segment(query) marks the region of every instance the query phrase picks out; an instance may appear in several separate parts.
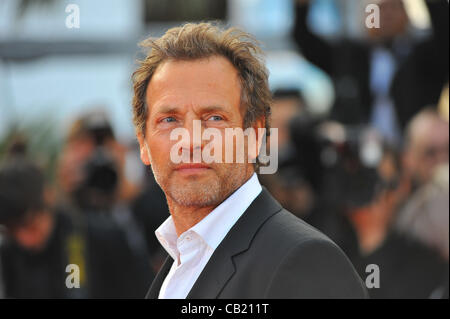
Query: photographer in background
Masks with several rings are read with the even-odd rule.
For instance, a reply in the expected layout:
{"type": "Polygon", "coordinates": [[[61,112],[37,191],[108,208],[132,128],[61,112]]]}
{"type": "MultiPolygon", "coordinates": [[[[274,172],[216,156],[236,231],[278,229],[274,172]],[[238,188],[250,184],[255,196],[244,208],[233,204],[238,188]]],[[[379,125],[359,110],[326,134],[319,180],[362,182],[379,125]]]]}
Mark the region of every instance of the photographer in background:
{"type": "Polygon", "coordinates": [[[404,178],[410,189],[406,200],[399,214],[397,224],[398,228],[402,233],[416,238],[437,251],[448,261],[449,255],[449,175],[448,171],[449,159],[449,120],[442,116],[433,108],[429,108],[422,111],[415,116],[408,125],[403,153],[404,178]]]}
{"type": "Polygon", "coordinates": [[[307,105],[300,90],[295,88],[285,87],[275,89],[273,93],[273,104],[271,110],[271,127],[278,129],[279,166],[277,172],[273,174],[263,174],[259,176],[261,182],[282,205],[295,215],[301,218],[314,226],[314,221],[310,218],[316,205],[315,204],[317,190],[317,166],[313,165],[318,163],[315,152],[314,142],[311,138],[313,129],[315,122],[308,114],[307,105]]]}
{"type": "Polygon", "coordinates": [[[141,298],[151,279],[147,272],[142,271],[141,262],[130,250],[122,233],[113,223],[93,218],[85,219],[80,218],[71,211],[53,210],[46,203],[44,193],[45,182],[41,170],[33,164],[23,158],[10,158],[0,168],[0,224],[6,228],[6,237],[0,248],[0,252],[3,271],[2,275],[5,285],[5,297],[11,298],[141,298]],[[65,285],[68,274],[65,269],[70,263],[79,266],[80,288],[69,288],[65,285]]]}
{"type": "Polygon", "coordinates": [[[413,238],[400,233],[394,227],[400,205],[408,194],[408,186],[404,181],[398,155],[385,142],[377,132],[367,127],[347,127],[334,123],[329,123],[322,127],[322,135],[329,138],[328,157],[334,159],[333,164],[328,167],[325,179],[326,190],[323,197],[340,214],[319,228],[342,246],[362,278],[367,278],[366,266],[372,264],[378,265],[380,272],[380,287],[369,289],[370,298],[432,298],[435,290],[443,285],[448,277],[448,263],[434,251],[413,238]]]}
{"type": "Polygon", "coordinates": [[[58,180],[60,188],[60,197],[87,211],[109,210],[116,202],[126,202],[135,197],[136,187],[126,179],[124,172],[126,148],[116,140],[113,130],[106,114],[102,111],[91,111],[75,120],[71,125],[60,158],[58,170],[58,180]]]}
{"type": "Polygon", "coordinates": [[[403,150],[403,164],[407,177],[410,181],[412,190],[413,191],[426,184],[431,180],[435,169],[441,165],[449,164],[449,123],[437,112],[435,107],[430,107],[423,110],[414,116],[408,124],[405,134],[405,140],[403,150]]]}
{"type": "Polygon", "coordinates": [[[69,206],[83,215],[95,215],[99,218],[113,219],[116,224],[125,232],[130,248],[139,256],[147,259],[147,248],[140,224],[138,226],[130,207],[129,203],[135,196],[135,186],[127,180],[124,173],[126,148],[117,141],[106,114],[100,111],[94,111],[86,114],[75,121],[70,128],[67,140],[63,150],[58,169],[58,178],[61,190],[59,198],[63,206],[69,206]]]}
{"type": "Polygon", "coordinates": [[[62,255],[64,249],[62,249],[63,241],[57,239],[62,225],[44,203],[44,178],[39,168],[21,158],[13,158],[5,163],[0,170],[0,224],[5,227],[7,236],[1,246],[2,276],[5,283],[5,295],[9,298],[61,298],[68,297],[64,291],[65,277],[64,273],[66,264],[62,255]]]}
{"type": "Polygon", "coordinates": [[[69,129],[69,133],[63,150],[58,169],[58,179],[62,190],[59,199],[62,206],[74,210],[79,218],[97,219],[101,223],[114,223],[123,233],[130,251],[135,257],[136,266],[140,266],[138,273],[145,273],[145,278],[153,279],[153,272],[150,265],[148,251],[141,224],[137,222],[135,217],[130,207],[130,202],[136,197],[136,186],[129,182],[125,174],[125,161],[127,150],[116,138],[107,115],[103,110],[95,110],[87,113],[75,120],[69,129]]]}
{"type": "MultiPolygon", "coordinates": [[[[82,213],[80,206],[65,203],[53,208],[46,199],[46,187],[44,177],[40,169],[26,159],[26,145],[22,145],[20,152],[9,152],[0,170],[0,224],[6,231],[5,239],[0,248],[2,276],[6,298],[142,298],[153,276],[145,252],[141,253],[132,247],[124,232],[109,214],[82,213]],[[79,269],[80,288],[67,288],[66,279],[71,274],[65,271],[68,264],[76,264],[79,269]]],[[[99,201],[93,200],[96,208],[106,204],[102,196],[99,201]]],[[[16,150],[17,146],[10,149],[16,150]]]]}

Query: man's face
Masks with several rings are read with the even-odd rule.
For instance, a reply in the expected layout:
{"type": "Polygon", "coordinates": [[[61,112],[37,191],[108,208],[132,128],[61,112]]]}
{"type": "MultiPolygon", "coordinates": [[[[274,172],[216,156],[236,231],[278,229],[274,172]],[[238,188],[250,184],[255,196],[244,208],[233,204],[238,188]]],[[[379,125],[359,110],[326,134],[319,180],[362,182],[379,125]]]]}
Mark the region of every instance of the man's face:
{"type": "Polygon", "coordinates": [[[371,37],[376,39],[387,40],[391,39],[405,32],[409,21],[408,16],[403,3],[402,0],[380,0],[376,1],[368,1],[368,3],[374,3],[378,5],[380,9],[380,28],[369,28],[368,30],[371,37]]]}
{"type": "Polygon", "coordinates": [[[58,169],[58,176],[60,185],[63,191],[68,194],[72,193],[77,186],[81,183],[84,177],[82,169],[83,165],[95,149],[94,141],[90,138],[86,136],[82,136],[67,143],[61,156],[58,169]]]}
{"type": "Polygon", "coordinates": [[[9,230],[11,235],[18,244],[22,247],[29,250],[38,251],[42,249],[45,245],[51,233],[53,225],[53,220],[52,216],[48,213],[44,213],[46,212],[34,215],[31,217],[26,219],[21,225],[13,227],[9,230]]]}
{"type": "MultiPolygon", "coordinates": [[[[253,172],[253,166],[247,162],[247,156],[243,163],[217,163],[205,164],[203,160],[198,164],[192,164],[192,157],[194,149],[203,149],[209,141],[193,142],[193,135],[194,120],[201,120],[201,130],[208,128],[217,128],[221,133],[223,149],[225,148],[224,137],[226,128],[243,128],[245,110],[240,107],[241,89],[237,70],[233,66],[226,58],[213,56],[209,58],[190,61],[166,61],[157,68],[147,88],[146,101],[148,108],[145,136],[138,133],[142,161],[147,165],[151,165],[156,180],[164,191],[167,197],[179,205],[186,206],[208,207],[217,205],[221,202],[248,179],[253,172]],[[180,163],[176,165],[171,158],[171,152],[173,147],[177,142],[179,146],[178,153],[189,149],[191,156],[191,164],[180,163]],[[170,140],[170,133],[177,128],[184,128],[189,132],[190,138],[189,143],[178,143],[179,140],[170,140]]],[[[258,124],[263,127],[263,122],[258,124]]]]}
{"type": "Polygon", "coordinates": [[[429,119],[420,124],[412,135],[410,146],[406,154],[406,167],[415,179],[415,181],[421,184],[428,182],[431,178],[434,171],[437,166],[448,163],[449,159],[449,124],[439,119],[429,119]]]}

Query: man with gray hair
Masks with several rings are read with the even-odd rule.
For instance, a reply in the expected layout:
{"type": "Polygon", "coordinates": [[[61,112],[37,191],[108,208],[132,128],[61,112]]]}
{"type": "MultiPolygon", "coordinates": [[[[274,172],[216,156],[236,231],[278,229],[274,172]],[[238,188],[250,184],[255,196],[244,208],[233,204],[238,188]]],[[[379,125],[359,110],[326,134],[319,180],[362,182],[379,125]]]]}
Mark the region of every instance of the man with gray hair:
{"type": "Polygon", "coordinates": [[[415,115],[407,126],[406,131],[403,160],[405,172],[412,181],[414,189],[425,184],[431,180],[434,170],[441,165],[448,163],[449,159],[449,123],[441,117],[435,109],[428,108],[415,115]]]}
{"type": "Polygon", "coordinates": [[[223,30],[209,23],[189,24],[168,30],[161,38],[147,40],[142,44],[150,50],[133,75],[134,87],[133,111],[141,158],[145,165],[151,165],[156,180],[165,193],[171,215],[156,231],[157,238],[169,255],[147,294],[148,298],[360,298],[366,297],[365,288],[349,260],[331,240],[284,209],[260,184],[255,171],[261,145],[250,139],[235,141],[246,149],[244,162],[223,160],[223,154],[215,162],[194,161],[191,157],[194,150],[205,151],[205,142],[192,139],[177,142],[170,137],[174,130],[184,130],[191,138],[195,133],[195,122],[200,123],[201,132],[212,129],[219,133],[213,139],[225,148],[229,147],[223,137],[227,129],[269,129],[271,97],[266,69],[261,59],[261,50],[251,36],[237,29],[223,30]],[[181,153],[189,153],[189,162],[175,163],[171,155],[181,153]]]}
{"type": "Polygon", "coordinates": [[[432,108],[428,108],[416,115],[409,124],[407,128],[403,159],[405,179],[409,179],[411,186],[410,194],[398,215],[397,226],[400,231],[414,237],[437,251],[448,263],[449,249],[449,214],[448,210],[449,198],[449,178],[448,174],[449,156],[449,124],[445,119],[441,118],[438,112],[432,108]]]}

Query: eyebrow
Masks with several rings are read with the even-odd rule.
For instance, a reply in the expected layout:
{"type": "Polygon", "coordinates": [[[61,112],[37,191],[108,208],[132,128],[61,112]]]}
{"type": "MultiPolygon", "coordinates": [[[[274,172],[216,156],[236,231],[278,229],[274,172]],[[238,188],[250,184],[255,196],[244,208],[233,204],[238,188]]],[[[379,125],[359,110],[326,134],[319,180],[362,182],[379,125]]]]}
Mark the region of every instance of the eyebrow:
{"type": "Polygon", "coordinates": [[[223,106],[217,105],[211,105],[209,106],[201,107],[201,110],[204,112],[209,112],[220,111],[228,113],[228,112],[223,106]]]}
{"type": "MultiPolygon", "coordinates": [[[[161,108],[154,113],[158,114],[170,114],[179,113],[180,111],[180,107],[168,105],[166,106],[159,107],[161,108]]],[[[229,113],[223,106],[217,105],[210,105],[206,106],[200,106],[200,111],[205,112],[210,112],[219,111],[227,113],[229,113]]]]}
{"type": "Polygon", "coordinates": [[[167,114],[178,113],[178,107],[167,105],[169,106],[163,106],[156,111],[156,114],[167,114]]]}

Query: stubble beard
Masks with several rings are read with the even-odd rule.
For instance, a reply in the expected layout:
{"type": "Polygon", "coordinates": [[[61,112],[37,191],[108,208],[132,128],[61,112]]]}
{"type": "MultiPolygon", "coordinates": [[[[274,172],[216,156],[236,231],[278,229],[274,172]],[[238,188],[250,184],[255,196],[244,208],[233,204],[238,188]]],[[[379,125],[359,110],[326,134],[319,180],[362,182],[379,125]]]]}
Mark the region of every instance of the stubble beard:
{"type": "Polygon", "coordinates": [[[212,172],[214,176],[207,179],[206,182],[201,178],[194,176],[190,177],[186,183],[176,183],[172,177],[175,171],[168,174],[163,174],[152,166],[153,173],[157,182],[163,190],[167,198],[171,200],[180,206],[189,207],[209,207],[218,205],[243,184],[247,172],[245,165],[235,164],[220,170],[226,174],[224,176],[216,171],[212,172]]]}
{"type": "MultiPolygon", "coordinates": [[[[170,177],[174,173],[169,164],[162,168],[155,168],[155,165],[150,165],[156,181],[165,194],[168,201],[172,200],[176,205],[187,207],[209,207],[218,205],[236,190],[246,182],[247,170],[247,165],[240,163],[231,164],[217,164],[222,166],[213,171],[214,177],[208,179],[206,183],[199,178],[192,176],[191,181],[184,183],[175,183],[170,177]]],[[[151,163],[154,163],[148,145],[146,145],[148,156],[151,163]]]]}

